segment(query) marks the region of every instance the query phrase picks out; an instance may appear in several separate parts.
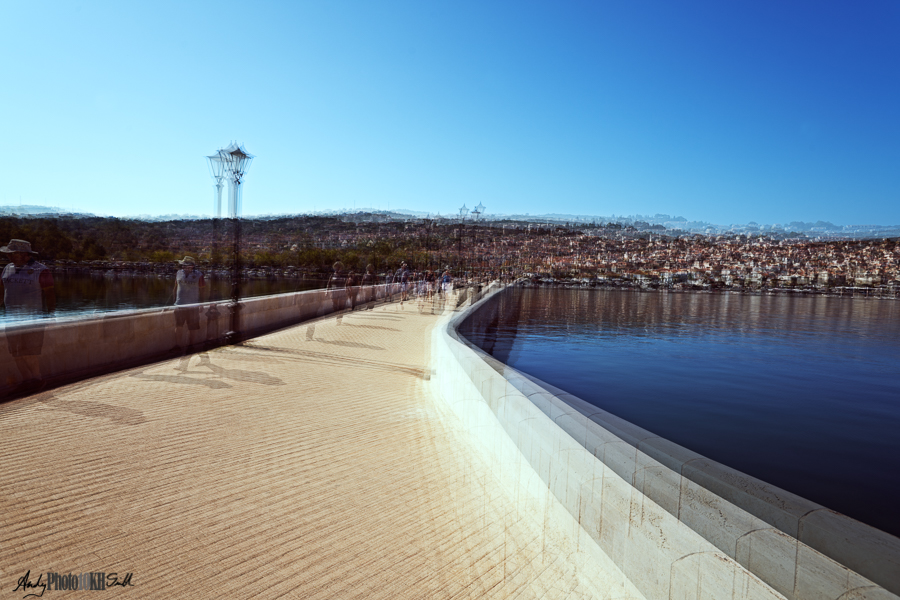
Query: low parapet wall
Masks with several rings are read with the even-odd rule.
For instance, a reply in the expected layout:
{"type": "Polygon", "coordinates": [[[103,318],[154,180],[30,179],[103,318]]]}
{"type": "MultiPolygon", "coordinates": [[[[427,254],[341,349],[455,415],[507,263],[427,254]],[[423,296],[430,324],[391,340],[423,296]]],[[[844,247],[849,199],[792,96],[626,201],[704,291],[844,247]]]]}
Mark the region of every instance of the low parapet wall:
{"type": "MultiPolygon", "coordinates": [[[[801,599],[897,598],[900,569],[900,540],[894,537],[711,461],[636,427],[570,395],[527,376],[485,354],[457,333],[457,326],[486,300],[454,315],[435,331],[432,343],[433,369],[432,382],[454,412],[467,424],[480,441],[496,476],[518,497],[530,498],[551,514],[551,507],[563,508],[587,538],[597,545],[647,598],[784,598],[801,599]],[[534,473],[544,487],[536,490],[534,473]]],[[[562,519],[544,526],[566,526],[562,519]]]]}
{"type": "MultiPolygon", "coordinates": [[[[159,308],[109,313],[95,317],[45,320],[7,327],[0,334],[0,400],[14,396],[22,389],[23,375],[8,347],[7,335],[38,334],[43,336],[38,362],[43,387],[56,385],[151,362],[180,354],[182,350],[176,337],[175,307],[159,308]]],[[[239,339],[246,339],[334,312],[332,297],[326,290],[305,291],[244,299],[239,304],[239,339]]],[[[199,328],[187,350],[193,351],[225,344],[225,334],[230,328],[230,302],[214,302],[191,306],[199,311],[199,328]]],[[[378,301],[389,295],[386,285],[359,289],[372,291],[378,301]]],[[[358,304],[363,298],[356,289],[354,295],[358,304]]],[[[396,293],[399,286],[393,283],[391,292],[396,293]]]]}

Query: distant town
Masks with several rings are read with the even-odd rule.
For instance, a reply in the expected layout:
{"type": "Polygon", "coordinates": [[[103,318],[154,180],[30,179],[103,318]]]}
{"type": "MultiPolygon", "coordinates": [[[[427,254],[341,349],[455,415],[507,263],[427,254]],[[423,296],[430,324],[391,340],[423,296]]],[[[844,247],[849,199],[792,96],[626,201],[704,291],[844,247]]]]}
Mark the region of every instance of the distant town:
{"type": "MultiPolygon", "coordinates": [[[[384,277],[406,262],[415,270],[449,270],[455,277],[525,277],[537,285],[558,285],[750,291],[785,290],[814,293],[896,295],[900,292],[900,230],[884,227],[860,227],[854,230],[822,222],[792,227],[748,225],[695,231],[688,222],[667,215],[622,217],[612,220],[565,215],[534,217],[523,215],[474,219],[363,211],[354,213],[250,218],[242,220],[241,260],[248,277],[325,277],[336,260],[361,273],[369,263],[384,277]]],[[[210,271],[224,270],[231,262],[233,225],[229,220],[196,219],[148,220],[45,213],[27,215],[0,214],[0,240],[29,239],[42,260],[58,270],[171,271],[176,259],[192,255],[210,271]]]]}

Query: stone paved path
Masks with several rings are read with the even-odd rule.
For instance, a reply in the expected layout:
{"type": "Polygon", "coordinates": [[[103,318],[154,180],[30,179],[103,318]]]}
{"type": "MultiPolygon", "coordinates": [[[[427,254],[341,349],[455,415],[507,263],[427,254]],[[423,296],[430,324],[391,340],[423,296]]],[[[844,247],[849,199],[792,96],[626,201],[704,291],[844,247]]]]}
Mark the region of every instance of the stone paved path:
{"type": "Polygon", "coordinates": [[[487,473],[458,421],[428,393],[426,384],[430,330],[437,317],[420,313],[409,303],[402,312],[396,304],[347,315],[338,327],[333,316],[209,353],[208,360],[170,361],[94,379],[0,406],[0,598],[20,598],[25,594],[12,591],[26,570],[36,573],[132,572],[134,587],[105,592],[139,598],[588,598],[623,595],[600,588],[596,574],[577,569],[550,549],[538,523],[520,514],[487,473]]]}

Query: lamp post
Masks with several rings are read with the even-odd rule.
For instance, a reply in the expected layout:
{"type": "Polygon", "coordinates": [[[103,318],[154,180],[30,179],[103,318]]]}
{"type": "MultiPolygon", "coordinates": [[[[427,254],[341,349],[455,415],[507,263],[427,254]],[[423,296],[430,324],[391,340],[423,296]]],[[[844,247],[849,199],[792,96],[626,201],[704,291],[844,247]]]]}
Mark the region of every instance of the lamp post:
{"type": "MultiPolygon", "coordinates": [[[[478,261],[477,248],[477,225],[473,230],[473,257],[477,262],[478,265],[482,261],[478,261]]],[[[480,216],[483,215],[485,208],[480,201],[479,204],[472,212],[476,225],[480,216]]]]}
{"type": "Polygon", "coordinates": [[[206,157],[210,175],[215,179],[215,190],[212,235],[212,243],[210,261],[211,266],[213,266],[218,257],[218,229],[219,221],[222,216],[222,189],[224,185],[226,162],[219,153],[206,157]]]}
{"type": "Polygon", "coordinates": [[[508,245],[504,246],[504,244],[508,244],[506,236],[506,222],[502,226],[502,231],[500,239],[500,245],[498,263],[500,266],[498,270],[500,275],[501,281],[503,280],[503,276],[504,270],[507,266],[508,245]]]}
{"type": "Polygon", "coordinates": [[[423,221],[425,232],[426,241],[425,239],[425,253],[424,270],[426,271],[430,269],[431,260],[430,259],[430,243],[431,227],[433,223],[433,219],[425,218],[423,221]]]}
{"type": "Polygon", "coordinates": [[[469,210],[464,204],[459,210],[460,220],[460,224],[458,230],[458,264],[462,265],[462,258],[461,247],[462,239],[464,228],[464,220],[469,210]]]}
{"type": "Polygon", "coordinates": [[[212,155],[206,157],[210,175],[214,178],[216,190],[214,200],[214,214],[215,218],[221,218],[222,214],[222,189],[224,185],[226,162],[221,155],[222,150],[218,150],[216,154],[212,155]]]}
{"type": "Polygon", "coordinates": [[[240,247],[241,243],[241,228],[242,188],[243,178],[254,157],[246,152],[244,148],[233,142],[229,147],[220,150],[218,154],[225,164],[225,173],[230,185],[229,213],[233,226],[233,238],[231,280],[231,319],[230,330],[226,334],[226,340],[232,344],[239,341],[239,326],[241,267],[240,247]]]}

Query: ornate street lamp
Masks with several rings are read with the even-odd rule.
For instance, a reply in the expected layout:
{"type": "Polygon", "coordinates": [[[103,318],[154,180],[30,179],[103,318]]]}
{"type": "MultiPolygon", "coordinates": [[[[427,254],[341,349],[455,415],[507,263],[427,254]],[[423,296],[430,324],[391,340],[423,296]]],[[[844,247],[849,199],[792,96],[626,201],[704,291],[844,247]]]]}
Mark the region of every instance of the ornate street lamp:
{"type": "Polygon", "coordinates": [[[246,172],[255,157],[251,155],[240,145],[233,143],[229,146],[219,151],[218,155],[225,164],[225,175],[230,184],[229,197],[229,217],[232,221],[233,227],[233,238],[231,280],[231,321],[230,330],[226,334],[226,339],[230,344],[239,341],[239,326],[241,267],[240,247],[241,241],[242,182],[246,172]]]}
{"type": "Polygon", "coordinates": [[[242,188],[243,178],[252,161],[255,157],[251,155],[240,145],[233,143],[230,146],[219,151],[219,155],[226,163],[225,172],[230,184],[229,213],[229,217],[233,219],[240,219],[242,208],[242,188]]]}
{"type": "Polygon", "coordinates": [[[221,218],[222,214],[222,189],[224,185],[226,162],[220,154],[223,151],[220,149],[216,154],[206,157],[210,175],[214,178],[215,182],[214,211],[214,218],[221,218]]]}
{"type": "MultiPolygon", "coordinates": [[[[477,222],[480,216],[484,214],[485,208],[480,201],[479,204],[472,213],[476,222],[477,222]]],[[[477,227],[473,229],[473,257],[477,262],[477,227]]]]}
{"type": "Polygon", "coordinates": [[[210,262],[211,269],[213,268],[218,257],[218,231],[219,221],[222,216],[222,189],[224,185],[226,162],[220,154],[220,149],[216,154],[206,157],[210,175],[215,179],[215,191],[213,213],[213,221],[212,244],[210,262]]]}

